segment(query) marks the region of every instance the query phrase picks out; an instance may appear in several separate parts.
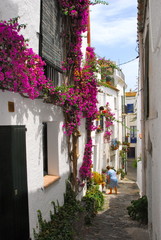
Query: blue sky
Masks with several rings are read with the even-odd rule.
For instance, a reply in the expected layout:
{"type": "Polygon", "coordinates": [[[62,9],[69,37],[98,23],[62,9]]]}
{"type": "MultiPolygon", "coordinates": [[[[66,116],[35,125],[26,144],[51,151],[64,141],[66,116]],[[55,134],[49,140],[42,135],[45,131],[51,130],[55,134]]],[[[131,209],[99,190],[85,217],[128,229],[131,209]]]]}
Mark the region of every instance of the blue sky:
{"type": "MultiPolygon", "coordinates": [[[[118,65],[129,61],[136,58],[138,56],[137,47],[137,0],[108,0],[109,5],[104,5],[100,4],[90,7],[91,31],[91,46],[95,48],[95,52],[101,57],[115,61],[118,65]]],[[[125,81],[127,85],[126,92],[130,89],[135,90],[137,86],[138,70],[138,59],[132,61],[127,64],[119,65],[125,75],[125,81]]]]}

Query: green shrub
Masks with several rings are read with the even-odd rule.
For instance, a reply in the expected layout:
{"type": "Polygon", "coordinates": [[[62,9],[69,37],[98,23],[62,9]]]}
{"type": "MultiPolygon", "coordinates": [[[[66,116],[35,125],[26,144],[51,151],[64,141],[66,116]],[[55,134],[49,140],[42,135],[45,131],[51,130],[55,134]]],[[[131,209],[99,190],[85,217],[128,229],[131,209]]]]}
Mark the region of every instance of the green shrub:
{"type": "Polygon", "coordinates": [[[66,192],[64,195],[64,205],[59,207],[59,203],[52,202],[53,206],[53,212],[50,212],[50,221],[43,220],[42,215],[40,211],[38,211],[39,233],[34,230],[34,236],[35,240],[73,240],[76,232],[77,222],[82,221],[80,225],[86,224],[90,224],[92,219],[96,214],[98,210],[102,209],[104,201],[103,194],[98,189],[99,186],[91,186],[88,190],[85,196],[81,201],[76,200],[76,196],[75,192],[71,188],[70,182],[67,182],[66,187],[66,192]],[[80,216],[83,218],[80,220],[80,216]]]}
{"type": "Polygon", "coordinates": [[[127,207],[128,213],[130,217],[134,220],[140,221],[142,223],[147,224],[148,222],[148,201],[146,196],[144,196],[142,197],[137,200],[133,200],[131,201],[131,205],[127,207]]]}
{"type": "Polygon", "coordinates": [[[38,211],[39,232],[38,234],[34,229],[34,236],[35,240],[73,240],[73,232],[74,234],[73,223],[75,221],[77,221],[78,213],[82,213],[83,209],[81,202],[76,200],[76,196],[71,187],[69,182],[67,182],[66,188],[66,192],[64,196],[64,205],[60,207],[58,202],[56,206],[55,202],[52,202],[54,210],[53,212],[50,212],[50,217],[51,219],[48,223],[47,221],[42,219],[42,215],[40,211],[38,211]]]}
{"type": "Polygon", "coordinates": [[[124,178],[126,174],[125,171],[121,168],[117,170],[117,174],[121,174],[121,179],[125,179],[124,178]]]}
{"type": "Polygon", "coordinates": [[[86,195],[82,198],[82,202],[84,202],[84,205],[87,213],[85,217],[85,223],[87,224],[91,224],[91,221],[94,216],[95,216],[98,211],[102,209],[104,202],[104,197],[101,191],[99,191],[99,186],[97,185],[92,185],[87,191],[86,195]]]}
{"type": "Polygon", "coordinates": [[[141,157],[136,158],[138,159],[134,159],[134,161],[132,163],[132,167],[137,168],[138,161],[139,163],[141,161],[141,157]]]}

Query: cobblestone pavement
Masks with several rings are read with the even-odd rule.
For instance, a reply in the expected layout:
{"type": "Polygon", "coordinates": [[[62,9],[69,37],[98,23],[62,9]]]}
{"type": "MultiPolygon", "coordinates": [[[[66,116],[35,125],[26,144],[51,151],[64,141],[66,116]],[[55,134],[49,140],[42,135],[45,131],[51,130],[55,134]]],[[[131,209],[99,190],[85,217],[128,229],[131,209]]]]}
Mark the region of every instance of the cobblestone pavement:
{"type": "MultiPolygon", "coordinates": [[[[131,220],[128,214],[126,207],[130,205],[131,201],[139,198],[139,190],[136,184],[136,169],[131,167],[131,160],[128,164],[128,170],[127,168],[128,173],[124,179],[119,181],[118,194],[105,194],[105,200],[104,209],[98,213],[93,222],[91,226],[86,227],[78,233],[76,240],[110,240],[114,239],[121,240],[149,240],[147,226],[141,224],[136,221],[131,220]]],[[[108,188],[105,192],[109,192],[108,188]]]]}

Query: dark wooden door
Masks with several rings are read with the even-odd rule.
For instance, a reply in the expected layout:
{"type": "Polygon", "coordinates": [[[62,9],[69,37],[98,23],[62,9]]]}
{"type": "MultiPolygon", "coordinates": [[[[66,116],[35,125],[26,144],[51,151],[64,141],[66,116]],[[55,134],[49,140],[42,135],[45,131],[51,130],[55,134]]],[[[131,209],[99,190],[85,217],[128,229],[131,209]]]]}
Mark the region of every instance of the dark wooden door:
{"type": "Polygon", "coordinates": [[[130,147],[127,155],[128,155],[128,158],[135,158],[135,147],[130,147]]]}
{"type": "Polygon", "coordinates": [[[26,145],[25,126],[0,126],[0,239],[3,240],[20,240],[18,239],[29,240],[29,228],[28,205],[28,196],[27,181],[26,158],[26,145]]]}

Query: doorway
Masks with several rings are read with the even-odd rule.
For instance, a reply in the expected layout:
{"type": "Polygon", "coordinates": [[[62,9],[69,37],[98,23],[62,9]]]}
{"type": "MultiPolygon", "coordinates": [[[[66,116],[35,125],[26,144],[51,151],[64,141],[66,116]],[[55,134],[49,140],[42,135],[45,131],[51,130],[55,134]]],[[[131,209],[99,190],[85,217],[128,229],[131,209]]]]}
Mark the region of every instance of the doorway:
{"type": "Polygon", "coordinates": [[[127,155],[128,158],[135,158],[135,147],[130,147],[128,152],[127,155]]]}
{"type": "Polygon", "coordinates": [[[27,180],[26,157],[26,131],[25,126],[0,126],[0,168],[1,172],[0,177],[0,239],[3,240],[20,240],[18,239],[29,240],[29,226],[28,203],[28,195],[27,180]]]}

